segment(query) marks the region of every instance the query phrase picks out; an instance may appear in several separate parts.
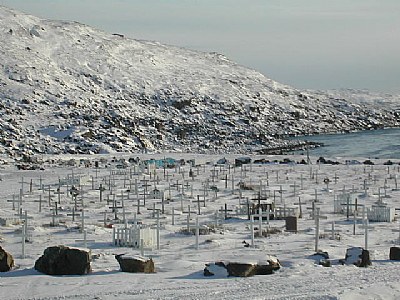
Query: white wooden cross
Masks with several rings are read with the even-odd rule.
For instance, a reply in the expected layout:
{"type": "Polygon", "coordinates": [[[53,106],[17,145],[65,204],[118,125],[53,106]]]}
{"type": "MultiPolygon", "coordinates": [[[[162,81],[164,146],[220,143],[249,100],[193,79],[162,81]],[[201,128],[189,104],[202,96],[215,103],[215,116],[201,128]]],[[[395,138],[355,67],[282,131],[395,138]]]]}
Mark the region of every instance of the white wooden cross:
{"type": "Polygon", "coordinates": [[[199,228],[200,230],[199,223],[199,218],[200,217],[196,216],[196,228],[195,226],[196,232],[196,250],[200,249],[199,248],[199,228]]]}
{"type": "Polygon", "coordinates": [[[27,212],[25,209],[24,213],[24,217],[23,215],[24,222],[25,234],[26,234],[28,238],[27,241],[30,241],[29,233],[28,230],[29,230],[28,225],[28,219],[32,219],[34,218],[30,216],[29,217],[27,212]]]}
{"type": "Polygon", "coordinates": [[[318,252],[319,234],[320,223],[320,219],[327,219],[327,217],[325,216],[321,216],[320,213],[320,208],[316,208],[316,213],[315,211],[314,217],[316,225],[315,238],[315,252],[318,252]]]}
{"type": "Polygon", "coordinates": [[[315,183],[318,184],[319,183],[318,178],[318,170],[316,170],[315,173],[315,183]]]}
{"type": "Polygon", "coordinates": [[[251,239],[251,246],[253,249],[255,244],[254,241],[254,217],[252,214],[250,217],[250,223],[251,239]]]}
{"type": "Polygon", "coordinates": [[[17,203],[17,209],[18,213],[20,210],[21,202],[20,198],[16,199],[16,196],[18,195],[13,194],[12,196],[12,200],[7,200],[7,202],[12,202],[12,209],[14,210],[16,209],[15,207],[15,203],[17,203]]]}
{"type": "Polygon", "coordinates": [[[394,175],[394,178],[395,188],[391,190],[395,191],[398,191],[399,189],[398,188],[397,175],[398,174],[394,175]]]}
{"type": "Polygon", "coordinates": [[[314,201],[315,203],[319,202],[318,196],[321,195],[320,192],[319,194],[317,189],[314,189],[314,201]]]}
{"type": "Polygon", "coordinates": [[[157,216],[156,231],[157,229],[156,233],[157,237],[156,236],[157,242],[157,250],[160,250],[160,231],[161,227],[160,222],[160,212],[161,211],[157,210],[157,216]]]}
{"type": "Polygon", "coordinates": [[[289,186],[292,187],[293,187],[293,197],[296,197],[297,196],[297,192],[296,188],[301,186],[295,183],[297,182],[295,182],[291,185],[289,186]]]}
{"type": "Polygon", "coordinates": [[[182,214],[176,213],[175,214],[175,209],[176,208],[172,207],[171,213],[172,221],[171,219],[172,225],[175,225],[175,216],[178,216],[182,214]]]}
{"type": "Polygon", "coordinates": [[[111,208],[114,213],[114,219],[117,220],[118,218],[117,213],[118,215],[118,209],[124,208],[120,205],[119,206],[115,197],[115,195],[113,195],[112,206],[109,206],[109,208],[110,210],[111,208]]]}
{"type": "Polygon", "coordinates": [[[29,183],[30,182],[25,182],[24,179],[24,177],[21,177],[21,181],[18,183],[21,183],[21,189],[20,190],[23,195],[24,193],[24,185],[25,183],[29,183]]]}
{"type": "Polygon", "coordinates": [[[270,216],[273,215],[274,215],[274,211],[269,210],[269,205],[267,211],[262,211],[261,207],[259,208],[258,213],[253,215],[253,220],[254,218],[254,217],[258,217],[259,230],[260,236],[261,238],[262,236],[262,225],[263,217],[267,217],[267,224],[269,228],[270,220],[270,216]]]}
{"type": "Polygon", "coordinates": [[[58,225],[58,222],[56,222],[56,218],[58,218],[62,216],[58,214],[57,213],[55,208],[52,208],[51,211],[51,215],[47,215],[45,216],[50,216],[52,219],[50,223],[50,226],[54,227],[58,225]]]}
{"type": "Polygon", "coordinates": [[[88,242],[95,242],[95,240],[88,240],[87,237],[87,230],[84,230],[83,233],[83,239],[79,239],[74,241],[80,243],[82,243],[83,241],[84,248],[88,248],[87,245],[88,242]]]}
{"type": "Polygon", "coordinates": [[[361,226],[364,230],[365,243],[364,248],[366,250],[368,250],[368,229],[373,229],[373,227],[369,226],[369,223],[368,218],[364,218],[363,224],[361,226]]]}
{"type": "Polygon", "coordinates": [[[61,191],[61,185],[60,183],[57,189],[54,193],[55,194],[58,196],[58,203],[61,204],[61,195],[65,193],[61,191]]]}
{"type": "Polygon", "coordinates": [[[335,221],[332,221],[331,225],[331,229],[325,230],[325,232],[330,232],[331,234],[331,239],[334,240],[336,239],[336,234],[337,236],[340,231],[341,233],[341,230],[337,229],[336,229],[335,225],[335,221]]]}
{"type": "Polygon", "coordinates": [[[301,202],[301,197],[298,197],[298,202],[292,204],[300,206],[299,207],[299,216],[297,217],[302,218],[302,213],[303,215],[302,210],[302,205],[308,204],[304,202],[301,202]]]}
{"type": "Polygon", "coordinates": [[[25,244],[27,240],[28,235],[27,234],[25,226],[23,226],[25,225],[21,226],[21,234],[19,235],[14,235],[17,237],[21,237],[21,255],[22,259],[25,259],[25,244]]]}
{"type": "Polygon", "coordinates": [[[76,213],[74,206],[72,209],[72,213],[67,213],[67,216],[72,216],[72,221],[75,222],[75,216],[80,216],[80,214],[78,213],[76,213]]]}
{"type": "Polygon", "coordinates": [[[42,194],[39,194],[39,200],[34,200],[34,202],[38,202],[39,204],[39,212],[43,211],[42,210],[42,194]]]}
{"type": "Polygon", "coordinates": [[[85,229],[85,219],[89,217],[87,217],[85,216],[85,212],[83,208],[81,211],[81,226],[79,231],[80,231],[82,234],[85,229]]]}
{"type": "Polygon", "coordinates": [[[339,177],[339,175],[338,177],[336,171],[333,178],[334,178],[335,185],[336,184],[337,184],[339,177]]]}
{"type": "Polygon", "coordinates": [[[232,194],[236,193],[235,192],[235,175],[232,174],[231,177],[231,184],[232,194]]]}

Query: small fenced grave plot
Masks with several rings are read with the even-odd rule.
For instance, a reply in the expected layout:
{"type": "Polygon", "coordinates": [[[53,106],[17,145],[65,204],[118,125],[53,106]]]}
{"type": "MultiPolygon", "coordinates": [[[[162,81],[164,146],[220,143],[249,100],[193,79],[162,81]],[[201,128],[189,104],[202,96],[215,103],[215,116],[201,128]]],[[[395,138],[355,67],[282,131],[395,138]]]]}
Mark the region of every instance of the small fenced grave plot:
{"type": "Polygon", "coordinates": [[[140,248],[142,239],[144,247],[149,248],[154,248],[157,244],[158,237],[157,236],[158,231],[157,228],[152,228],[149,226],[139,225],[135,224],[127,228],[123,227],[113,227],[113,239],[112,241],[113,245],[127,247],[140,248]]]}
{"type": "Polygon", "coordinates": [[[353,215],[354,211],[357,210],[358,203],[357,200],[357,194],[355,193],[342,193],[335,196],[334,201],[334,213],[339,214],[344,214],[348,216],[353,215]]]}
{"type": "Polygon", "coordinates": [[[394,221],[395,217],[395,209],[390,207],[384,206],[372,205],[372,207],[367,209],[367,216],[369,221],[372,222],[390,222],[394,221]]]}
{"type": "Polygon", "coordinates": [[[69,173],[66,178],[64,178],[60,179],[60,185],[65,185],[72,186],[72,185],[76,186],[85,185],[90,183],[91,179],[89,175],[81,174],[74,174],[73,171],[70,175],[69,173]]]}
{"type": "Polygon", "coordinates": [[[7,217],[0,217],[0,226],[8,226],[20,224],[21,220],[19,218],[7,217]]]}
{"type": "Polygon", "coordinates": [[[277,206],[274,209],[274,218],[278,220],[283,220],[287,217],[292,216],[299,217],[299,209],[296,207],[277,206]]]}

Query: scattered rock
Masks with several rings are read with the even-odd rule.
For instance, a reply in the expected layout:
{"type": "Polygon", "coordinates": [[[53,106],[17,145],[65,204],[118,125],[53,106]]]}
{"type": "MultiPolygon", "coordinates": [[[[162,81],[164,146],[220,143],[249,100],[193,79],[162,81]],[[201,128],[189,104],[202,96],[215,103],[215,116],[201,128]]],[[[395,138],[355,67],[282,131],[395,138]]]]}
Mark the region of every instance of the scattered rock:
{"type": "Polygon", "coordinates": [[[130,256],[123,254],[119,255],[115,255],[115,257],[119,264],[123,272],[138,273],[155,273],[155,268],[153,260],[151,258],[149,259],[144,257],[138,256],[130,256]]]}
{"type": "Polygon", "coordinates": [[[240,262],[230,262],[226,263],[222,262],[218,262],[206,264],[203,274],[206,276],[227,277],[231,276],[236,277],[248,277],[256,275],[266,275],[273,274],[274,271],[279,270],[281,266],[279,260],[275,257],[269,256],[265,262],[252,263],[240,262]]]}
{"type": "Polygon", "coordinates": [[[226,266],[229,276],[240,277],[248,277],[256,275],[257,271],[257,264],[247,263],[229,262],[226,266]]]}
{"type": "Polygon", "coordinates": [[[91,260],[91,256],[90,251],[87,251],[75,248],[71,248],[62,245],[49,247],[45,250],[43,255],[35,262],[34,268],[40,272],[44,273],[48,275],[82,275],[87,274],[91,272],[91,268],[90,264],[91,260]]]}
{"type": "Polygon", "coordinates": [[[329,260],[329,256],[328,252],[319,250],[317,252],[310,256],[310,258],[314,259],[316,264],[321,265],[325,267],[331,267],[331,260],[329,260]]]}
{"type": "Polygon", "coordinates": [[[214,263],[206,264],[206,268],[204,270],[203,275],[207,277],[214,276],[220,278],[225,278],[229,276],[229,274],[225,265],[223,262],[216,262],[214,263]]]}
{"type": "Polygon", "coordinates": [[[324,251],[318,251],[314,254],[312,255],[315,256],[320,256],[324,259],[329,259],[329,255],[328,252],[324,251]]]}
{"type": "Polygon", "coordinates": [[[400,260],[400,247],[391,247],[390,250],[389,259],[392,260],[400,260]]]}
{"type": "Polygon", "coordinates": [[[12,255],[4,250],[0,245],[0,272],[7,272],[11,270],[14,266],[14,260],[12,255]]]}
{"type": "Polygon", "coordinates": [[[328,259],[323,259],[319,260],[318,264],[323,266],[324,267],[331,267],[331,261],[328,259]]]}

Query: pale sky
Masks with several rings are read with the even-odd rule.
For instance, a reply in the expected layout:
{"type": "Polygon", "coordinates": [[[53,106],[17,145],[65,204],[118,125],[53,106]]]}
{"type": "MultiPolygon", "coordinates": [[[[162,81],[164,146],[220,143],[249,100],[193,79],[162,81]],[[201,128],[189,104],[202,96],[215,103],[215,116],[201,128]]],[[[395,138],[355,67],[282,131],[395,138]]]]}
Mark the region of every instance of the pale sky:
{"type": "Polygon", "coordinates": [[[298,88],[325,89],[351,88],[400,93],[400,0],[394,0],[163,0],[0,0],[0,4],[47,19],[57,19],[78,21],[111,33],[119,32],[133,38],[151,40],[198,50],[218,52],[241,64],[257,70],[272,79],[298,88]]]}

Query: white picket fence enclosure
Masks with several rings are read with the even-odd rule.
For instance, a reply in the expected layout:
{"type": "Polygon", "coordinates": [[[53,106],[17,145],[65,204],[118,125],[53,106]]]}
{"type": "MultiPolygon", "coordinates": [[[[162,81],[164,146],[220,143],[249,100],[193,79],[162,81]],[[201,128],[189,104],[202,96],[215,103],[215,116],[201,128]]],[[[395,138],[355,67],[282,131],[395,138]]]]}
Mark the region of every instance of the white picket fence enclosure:
{"type": "Polygon", "coordinates": [[[281,219],[285,219],[286,217],[293,216],[299,217],[299,210],[296,206],[295,208],[291,207],[275,207],[274,212],[274,218],[278,220],[281,219]]]}
{"type": "Polygon", "coordinates": [[[127,247],[140,248],[141,240],[143,240],[143,246],[147,248],[152,248],[157,245],[157,229],[149,227],[144,227],[140,225],[135,225],[125,228],[126,227],[113,228],[113,244],[119,246],[123,247],[127,247]]]}
{"type": "Polygon", "coordinates": [[[367,209],[367,216],[369,221],[376,222],[390,222],[394,221],[395,215],[395,209],[393,208],[382,206],[371,206],[373,207],[367,209]]]}
{"type": "Polygon", "coordinates": [[[349,214],[353,216],[355,209],[355,201],[356,195],[352,193],[345,193],[343,194],[339,194],[334,200],[334,213],[339,214],[346,214],[347,212],[347,204],[349,207],[349,214]]]}

